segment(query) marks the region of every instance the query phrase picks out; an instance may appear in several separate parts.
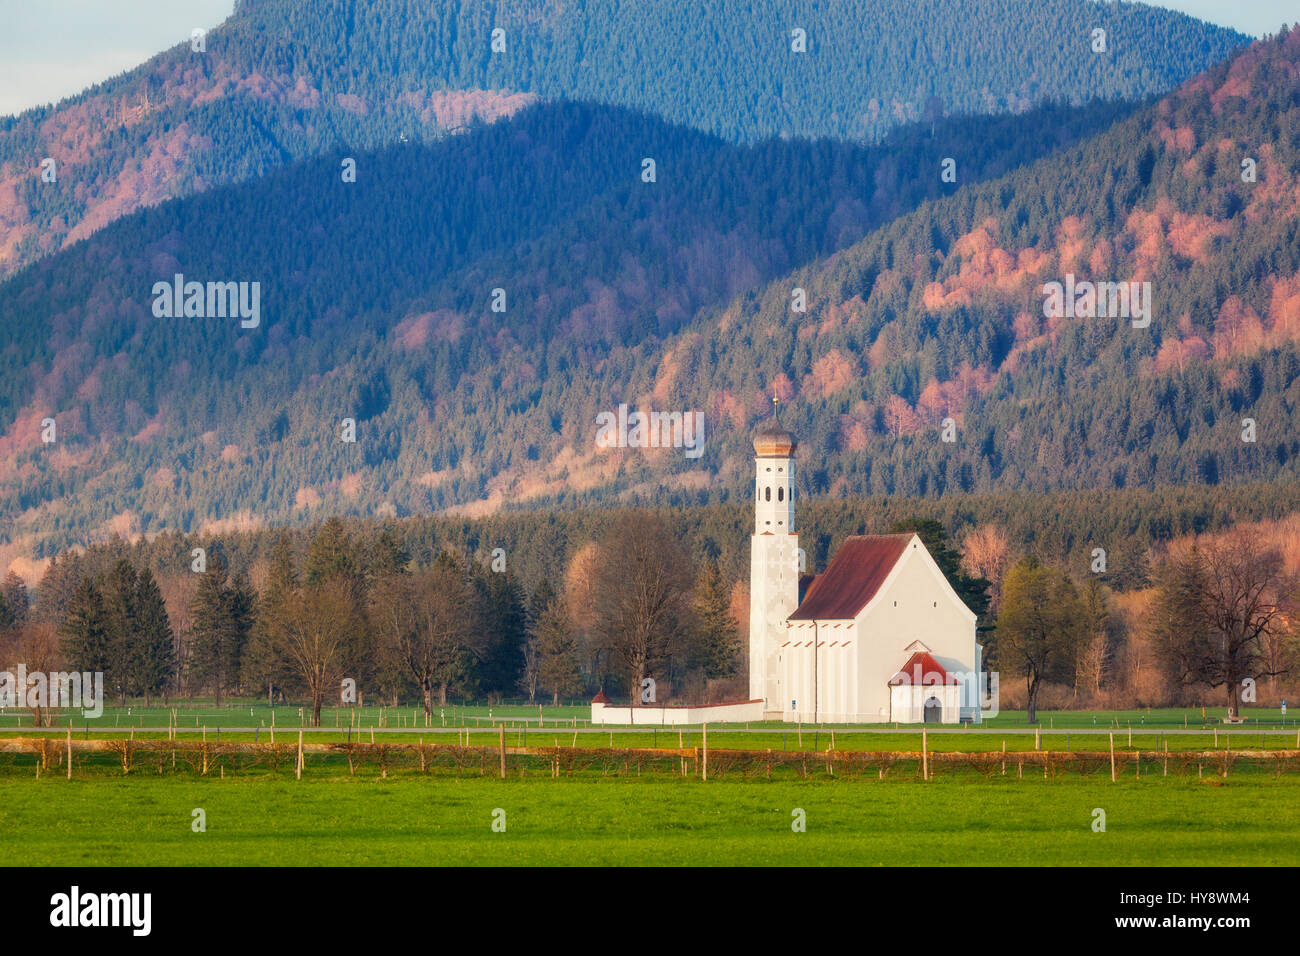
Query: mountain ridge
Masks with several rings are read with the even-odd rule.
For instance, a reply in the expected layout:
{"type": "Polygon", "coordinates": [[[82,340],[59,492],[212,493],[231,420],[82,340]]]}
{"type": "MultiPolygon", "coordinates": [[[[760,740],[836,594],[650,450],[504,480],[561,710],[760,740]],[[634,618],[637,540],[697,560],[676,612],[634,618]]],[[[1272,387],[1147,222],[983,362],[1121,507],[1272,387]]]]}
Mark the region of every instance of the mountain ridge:
{"type": "Polygon", "coordinates": [[[431,7],[402,0],[329,0],[306,7],[286,0],[244,3],[226,23],[208,34],[201,54],[183,44],[56,106],[0,120],[0,275],[78,240],[126,212],[225,183],[251,180],[283,164],[335,151],[441,138],[467,126],[508,116],[538,99],[575,99],[638,108],[739,143],[779,135],[877,141],[893,125],[938,115],[1017,112],[1051,99],[1077,104],[1097,97],[1133,99],[1157,93],[1227,56],[1247,38],[1173,12],[1139,5],[1099,6],[1085,0],[984,0],[975,16],[952,0],[848,0],[831,11],[812,11],[794,0],[752,0],[699,7],[687,16],[669,0],[528,3],[479,0],[431,7]],[[808,53],[793,53],[789,32],[798,25],[807,32],[808,53]],[[1092,53],[1092,29],[1108,30],[1107,53],[1092,53]],[[505,53],[491,54],[492,29],[505,29],[505,53]],[[45,158],[55,160],[56,182],[41,180],[45,158]]]}

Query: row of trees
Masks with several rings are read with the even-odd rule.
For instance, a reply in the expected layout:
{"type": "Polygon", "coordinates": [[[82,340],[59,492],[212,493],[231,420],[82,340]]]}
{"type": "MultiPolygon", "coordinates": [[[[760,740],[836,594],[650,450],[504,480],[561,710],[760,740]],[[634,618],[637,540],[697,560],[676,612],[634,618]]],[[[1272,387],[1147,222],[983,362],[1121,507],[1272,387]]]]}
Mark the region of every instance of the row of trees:
{"type": "MultiPolygon", "coordinates": [[[[122,553],[90,570],[96,551],[53,563],[33,604],[14,574],[0,588],[0,651],[33,667],[101,670],[117,698],[163,694],[265,695],[270,702],[293,697],[309,704],[315,719],[349,677],[363,696],[388,702],[420,700],[427,713],[452,698],[565,697],[602,688],[637,699],[644,678],[654,678],[661,699],[696,701],[739,692],[745,663],[739,623],[748,594],[714,557],[697,555],[666,515],[631,511],[614,514],[570,555],[559,554],[529,594],[502,562],[473,560],[448,547],[415,559],[398,524],[367,538],[334,518],[296,548],[290,533],[278,534],[268,559],[232,575],[218,554],[186,590],[167,580],[167,599],[154,574],[122,553]]],[[[1149,557],[1150,586],[1125,592],[1112,588],[1105,574],[1073,574],[1013,542],[998,525],[981,525],[954,547],[939,521],[912,518],[889,527],[919,533],[960,596],[980,615],[989,666],[1004,676],[1004,707],[1027,706],[1032,721],[1041,705],[1119,706],[1205,703],[1211,690],[1223,695],[1232,713],[1253,700],[1253,682],[1285,680],[1300,672],[1300,519],[1172,540],[1149,557]],[[1012,678],[1024,678],[1023,700],[1012,678]]]]}
{"type": "MultiPolygon", "coordinates": [[[[600,538],[590,541],[558,588],[544,577],[529,596],[498,561],[483,565],[445,548],[426,563],[414,561],[391,528],[364,545],[337,518],[323,524],[300,557],[287,533],[279,535],[257,587],[245,571],[232,574],[220,554],[213,554],[188,593],[182,591],[169,609],[152,572],[121,555],[103,571],[73,577],[76,559],[52,565],[38,602],[42,620],[5,625],[7,652],[30,660],[34,634],[41,636],[41,666],[104,672],[106,684],[117,697],[210,694],[218,705],[229,695],[265,694],[270,703],[292,697],[305,701],[318,724],[323,707],[349,685],[358,691],[350,702],[419,700],[427,713],[457,697],[549,696],[551,701],[599,687],[637,689],[642,678],[653,675],[665,691],[736,676],[741,663],[738,624],[731,614],[732,588],[714,561],[700,567],[661,517],[631,512],[610,523],[600,538]]],[[[6,604],[26,606],[26,589],[19,580],[6,604]]]]}
{"type": "Polygon", "coordinates": [[[1130,685],[1130,692],[1156,703],[1204,701],[1201,691],[1218,689],[1224,696],[1230,716],[1236,717],[1243,699],[1253,701],[1256,682],[1294,675],[1300,668],[1300,580],[1280,548],[1260,543],[1257,535],[1238,530],[1172,550],[1158,568],[1156,582],[1139,614],[1125,626],[1112,592],[1094,577],[1080,587],[1065,573],[1028,554],[1009,569],[1004,582],[991,656],[995,668],[1024,678],[1029,721],[1034,723],[1042,691],[1049,684],[1069,684],[1096,700],[1107,686],[1122,681],[1120,658],[1145,650],[1162,689],[1130,685]]]}

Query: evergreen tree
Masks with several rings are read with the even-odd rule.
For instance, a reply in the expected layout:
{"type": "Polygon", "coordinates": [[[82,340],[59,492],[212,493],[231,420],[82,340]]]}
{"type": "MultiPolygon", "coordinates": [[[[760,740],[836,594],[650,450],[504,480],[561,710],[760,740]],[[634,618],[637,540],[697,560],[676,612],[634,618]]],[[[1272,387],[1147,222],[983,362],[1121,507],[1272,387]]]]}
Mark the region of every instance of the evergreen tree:
{"type": "Polygon", "coordinates": [[[739,624],[732,616],[730,608],[731,600],[730,589],[716,562],[707,562],[696,589],[695,610],[695,661],[707,678],[725,678],[735,676],[740,658],[739,624]]]}
{"type": "Polygon", "coordinates": [[[371,551],[369,569],[371,576],[375,578],[404,572],[411,561],[410,554],[403,545],[398,532],[391,524],[385,524],[377,540],[371,551]]]}
{"type": "Polygon", "coordinates": [[[151,694],[165,693],[174,676],[175,658],[174,635],[163,596],[151,571],[145,567],[138,575],[135,601],[137,646],[132,657],[134,664],[133,684],[137,692],[144,695],[147,708],[151,694]]]}
{"type": "Polygon", "coordinates": [[[109,656],[109,637],[110,625],[102,594],[93,581],[84,578],[73,592],[66,605],[66,610],[57,628],[62,637],[61,649],[69,664],[74,670],[93,673],[107,671],[109,656]]]}
{"type": "Polygon", "coordinates": [[[492,695],[505,695],[516,688],[519,676],[524,667],[524,645],[527,638],[527,618],[523,591],[511,573],[477,569],[476,580],[478,595],[475,626],[484,630],[487,640],[482,658],[477,664],[474,675],[480,688],[492,695]]]}
{"type": "MultiPolygon", "coordinates": [[[[21,628],[28,622],[30,610],[29,596],[25,582],[16,572],[10,570],[0,588],[0,605],[3,609],[0,613],[7,618],[9,627],[21,628]]],[[[6,626],[1,620],[0,627],[6,626]]]]}
{"type": "Polygon", "coordinates": [[[556,595],[541,611],[537,618],[535,636],[537,660],[537,684],[544,691],[552,695],[553,705],[558,705],[560,696],[576,693],[582,687],[578,642],[563,599],[556,595]]]}
{"type": "Polygon", "coordinates": [[[101,587],[108,624],[108,665],[105,670],[106,685],[117,692],[121,705],[125,705],[127,695],[135,692],[134,678],[138,670],[139,642],[137,632],[137,606],[138,575],[130,561],[124,558],[117,561],[103,580],[101,587]]]}
{"type": "Polygon", "coordinates": [[[285,659],[283,649],[287,632],[290,604],[298,589],[298,579],[288,534],[281,531],[272,549],[268,576],[258,604],[258,611],[245,651],[241,667],[242,678],[248,687],[265,688],[269,707],[273,706],[275,688],[285,689],[293,675],[293,669],[285,659]]]}
{"type": "Polygon", "coordinates": [[[215,557],[202,576],[190,609],[192,623],[187,661],[190,679],[199,686],[211,689],[216,705],[220,706],[223,694],[235,685],[248,627],[251,620],[247,597],[238,586],[230,582],[224,563],[215,557]]]}
{"type": "Polygon", "coordinates": [[[305,583],[310,586],[317,586],[332,578],[338,577],[351,581],[357,578],[359,570],[355,547],[340,517],[335,516],[324,522],[311,540],[305,566],[305,583]]]}
{"type": "Polygon", "coordinates": [[[989,590],[992,585],[987,579],[969,576],[961,569],[961,553],[948,544],[948,532],[942,523],[932,518],[915,517],[894,522],[890,527],[890,533],[914,532],[919,536],[947,580],[968,608],[982,620],[987,616],[990,601],[989,590]]]}

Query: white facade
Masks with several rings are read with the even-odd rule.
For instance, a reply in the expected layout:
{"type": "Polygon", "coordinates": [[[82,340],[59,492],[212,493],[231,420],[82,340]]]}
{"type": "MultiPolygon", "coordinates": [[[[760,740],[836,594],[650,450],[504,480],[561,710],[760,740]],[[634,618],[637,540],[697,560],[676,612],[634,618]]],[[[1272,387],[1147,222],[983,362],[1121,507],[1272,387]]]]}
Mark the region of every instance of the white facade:
{"type": "Polygon", "coordinates": [[[920,688],[939,692],[945,723],[957,723],[963,717],[978,723],[980,706],[978,674],[982,665],[982,649],[976,640],[976,618],[952,588],[918,536],[913,534],[874,596],[850,619],[789,620],[780,655],[788,698],[782,701],[785,721],[822,722],[922,722],[923,713],[908,707],[904,714],[895,710],[894,701],[911,700],[913,691],[896,695],[888,684],[918,649],[929,653],[946,672],[962,681],[955,687],[920,688]]]}
{"type": "Polygon", "coordinates": [[[890,720],[900,723],[927,723],[928,712],[932,708],[938,711],[940,723],[953,724],[960,722],[962,689],[959,685],[949,684],[934,686],[906,685],[892,686],[890,690],[891,696],[890,720]]]}

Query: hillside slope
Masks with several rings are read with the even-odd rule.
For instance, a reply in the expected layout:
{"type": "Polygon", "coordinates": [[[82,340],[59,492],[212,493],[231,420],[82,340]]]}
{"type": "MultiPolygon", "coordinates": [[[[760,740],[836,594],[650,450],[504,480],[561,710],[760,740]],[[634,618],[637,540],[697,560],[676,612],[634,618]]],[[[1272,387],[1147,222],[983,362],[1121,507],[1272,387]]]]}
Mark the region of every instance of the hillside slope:
{"type": "MultiPolygon", "coordinates": [[[[693,326],[701,312],[853,242],[918,205],[957,191],[938,176],[942,154],[959,143],[962,180],[990,179],[1109,127],[1128,107],[1042,108],[1028,117],[946,121],[900,131],[878,147],[774,141],[743,148],[626,110],[565,104],[535,106],[516,118],[440,144],[358,153],[356,183],[343,183],[338,156],[288,167],[256,183],[227,187],[132,215],[0,284],[0,535],[44,549],[110,532],[199,527],[218,521],[289,521],[328,509],[369,513],[386,503],[400,512],[503,499],[497,475],[538,473],[586,442],[585,407],[626,376],[633,353],[693,326]],[[259,323],[245,330],[236,319],[160,319],[153,311],[155,282],[171,283],[178,272],[192,281],[259,282],[259,323]],[[358,443],[340,445],[336,429],[345,416],[358,419],[358,443]],[[41,442],[41,421],[57,420],[57,443],[41,442]],[[654,184],[639,176],[647,153],[658,163],[654,184]],[[491,311],[496,288],[504,290],[505,312],[491,311]]],[[[606,466],[574,461],[572,473],[539,491],[605,487],[606,466]]]]}
{"type": "Polygon", "coordinates": [[[799,492],[934,494],[955,490],[1107,488],[1296,478],[1300,358],[1300,31],[1263,42],[1132,116],[1059,109],[1019,122],[914,129],[880,149],[776,141],[745,148],[622,110],[551,104],[447,143],[362,154],[356,184],[342,184],[336,156],[136,214],[0,285],[0,510],[10,544],[35,553],[104,534],[304,522],[335,511],[365,515],[611,501],[724,499],[749,488],[749,432],[778,393],[805,449],[799,492]],[[155,318],[150,290],[179,271],[189,279],[262,282],[261,324],[248,330],[232,319],[155,318]],[[596,415],[625,402],[661,411],[703,411],[705,451],[597,448],[596,415]],[[1078,281],[1150,283],[1150,323],[1045,313],[1045,285],[1078,281]],[[995,178],[945,187],[936,172],[952,141],[964,176],[995,178]],[[41,420],[56,418],[59,441],[41,443],[41,420]],[[644,156],[657,158],[657,182],[639,178],[644,156]],[[339,441],[342,419],[356,419],[357,442],[339,441]],[[791,312],[793,289],[806,290],[808,312],[791,312]],[[492,289],[506,290],[507,311],[491,311],[492,289]],[[954,418],[954,442],[942,441],[943,419],[954,418]],[[1253,420],[1256,441],[1242,441],[1243,419],[1253,420]]]}
{"type": "Polygon", "coordinates": [[[1076,104],[1095,99],[1136,99],[1160,92],[1226,58],[1246,38],[1177,13],[1136,4],[1099,5],[1091,0],[983,0],[974,6],[954,0],[841,0],[822,9],[794,0],[744,0],[692,5],[688,16],[676,0],[473,0],[436,4],[402,0],[249,0],[195,52],[187,42],[60,105],[0,121],[0,275],[10,273],[134,210],[222,184],[249,180],[293,161],[337,151],[433,139],[514,113],[537,99],[577,99],[636,108],[739,143],[774,136],[825,136],[874,142],[891,126],[941,115],[1017,112],[1049,100],[1076,104]],[[1106,30],[1106,52],[1093,52],[1093,30],[1106,30]],[[42,181],[41,163],[55,160],[56,182],[42,181]],[[793,52],[795,28],[806,32],[806,52],[793,52]],[[492,53],[493,29],[502,29],[503,52],[492,53]]]}
{"type": "Polygon", "coordinates": [[[797,430],[811,457],[801,470],[804,492],[930,495],[956,490],[1106,488],[1300,477],[1300,30],[1261,43],[1089,141],[987,183],[971,186],[894,222],[853,247],[771,284],[661,347],[650,345],[628,359],[632,391],[662,393],[682,407],[703,407],[718,422],[714,488],[742,488],[749,467],[745,433],[774,391],[788,403],[784,421],[797,430]],[[1051,298],[1051,284],[1134,283],[1150,307],[1145,319],[1106,311],[1091,315],[1081,292],[1072,311],[1051,298]],[[806,286],[811,309],[805,317],[790,314],[789,289],[806,286]],[[950,442],[944,440],[944,420],[956,426],[950,442]]]}

